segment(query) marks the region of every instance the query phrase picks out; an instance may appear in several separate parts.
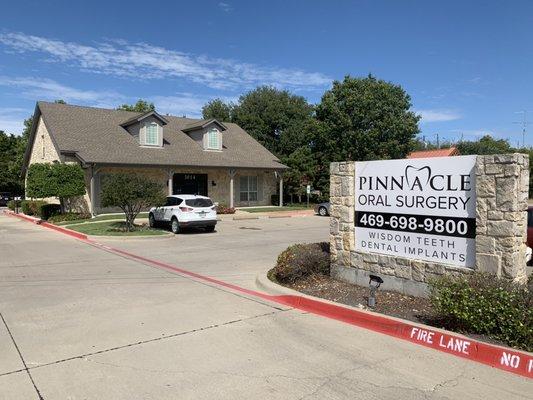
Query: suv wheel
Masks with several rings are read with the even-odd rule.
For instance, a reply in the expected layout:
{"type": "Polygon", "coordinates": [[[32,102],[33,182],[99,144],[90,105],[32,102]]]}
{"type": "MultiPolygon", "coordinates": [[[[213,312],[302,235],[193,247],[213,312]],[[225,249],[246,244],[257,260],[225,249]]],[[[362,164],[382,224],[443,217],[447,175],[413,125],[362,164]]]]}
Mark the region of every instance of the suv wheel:
{"type": "Polygon", "coordinates": [[[215,226],[213,225],[211,226],[206,226],[205,229],[206,232],[214,232],[215,228],[215,226]]]}
{"type": "Polygon", "coordinates": [[[149,227],[151,228],[155,228],[157,225],[156,221],[153,214],[151,212],[149,215],[149,227]]]}
{"type": "Polygon", "coordinates": [[[327,216],[328,214],[326,207],[322,206],[321,206],[318,211],[319,215],[322,216],[327,216]]]}
{"type": "Polygon", "coordinates": [[[180,230],[179,225],[178,219],[174,217],[171,222],[171,230],[174,234],[178,234],[180,230]]]}

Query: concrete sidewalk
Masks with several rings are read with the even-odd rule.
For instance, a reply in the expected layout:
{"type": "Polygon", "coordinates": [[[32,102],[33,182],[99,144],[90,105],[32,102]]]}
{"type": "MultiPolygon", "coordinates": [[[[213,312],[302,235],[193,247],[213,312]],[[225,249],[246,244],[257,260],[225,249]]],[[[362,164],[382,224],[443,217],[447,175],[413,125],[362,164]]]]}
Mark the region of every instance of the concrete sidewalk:
{"type": "MultiPolygon", "coordinates": [[[[532,381],[458,358],[320,317],[296,311],[225,289],[150,267],[101,250],[47,229],[12,218],[0,215],[0,312],[5,323],[0,323],[0,399],[38,399],[38,391],[43,399],[263,399],[352,399],[527,399],[533,391],[532,381]]],[[[241,269],[245,276],[260,263],[244,268],[246,259],[255,258],[263,262],[282,246],[281,240],[316,239],[324,228],[320,225],[295,225],[297,219],[256,221],[267,223],[262,225],[236,223],[212,235],[182,235],[156,242],[167,242],[168,249],[139,241],[137,252],[169,262],[170,255],[183,268],[190,266],[238,282],[245,282],[237,276],[241,269]],[[216,246],[216,237],[226,252],[216,246]]],[[[132,242],[114,241],[113,246],[134,246],[132,242]]]]}

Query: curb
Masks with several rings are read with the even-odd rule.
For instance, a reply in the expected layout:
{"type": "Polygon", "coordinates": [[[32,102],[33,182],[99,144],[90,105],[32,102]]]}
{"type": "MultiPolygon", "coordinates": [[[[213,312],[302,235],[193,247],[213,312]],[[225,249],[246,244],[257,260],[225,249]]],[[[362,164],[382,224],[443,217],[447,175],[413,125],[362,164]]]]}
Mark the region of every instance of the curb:
{"type": "Polygon", "coordinates": [[[24,220],[28,221],[37,225],[43,226],[49,229],[68,235],[77,239],[88,241],[89,239],[85,234],[59,226],[49,223],[40,219],[29,216],[22,214],[18,214],[11,211],[6,211],[5,209],[4,214],[24,220]]]}
{"type": "MultiPolygon", "coordinates": [[[[481,363],[505,371],[528,378],[533,379],[533,354],[504,347],[481,342],[453,333],[370,312],[302,295],[294,295],[292,290],[287,288],[291,293],[283,291],[284,294],[273,295],[246,288],[187,270],[162,262],[144,257],[90,240],[84,235],[63,228],[55,230],[75,237],[94,247],[138,261],[150,266],[188,276],[254,297],[280,304],[342,322],[403,340],[462,358],[481,363]]],[[[19,218],[35,223],[33,219],[23,216],[19,218]]],[[[47,222],[45,226],[52,229],[59,227],[51,228],[47,222]]],[[[264,285],[262,277],[259,282],[264,285]]]]}

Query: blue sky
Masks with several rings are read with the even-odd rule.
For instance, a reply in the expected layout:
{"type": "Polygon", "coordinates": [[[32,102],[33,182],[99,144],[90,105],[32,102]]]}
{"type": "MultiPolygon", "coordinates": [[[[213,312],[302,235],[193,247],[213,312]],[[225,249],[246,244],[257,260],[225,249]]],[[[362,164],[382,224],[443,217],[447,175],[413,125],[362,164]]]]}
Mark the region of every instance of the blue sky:
{"type": "MultiPolygon", "coordinates": [[[[411,96],[414,109],[422,115],[421,130],[427,139],[434,140],[437,133],[444,139],[474,139],[485,133],[509,139],[514,146],[521,137],[521,126],[513,123],[523,117],[517,111],[528,110],[528,120],[533,120],[533,1],[274,1],[260,2],[227,0],[223,1],[93,1],[89,2],[18,0],[3,4],[0,32],[0,129],[15,133],[21,132],[22,120],[33,112],[35,101],[61,98],[72,104],[112,107],[144,98],[154,102],[159,111],[176,115],[199,116],[202,104],[215,97],[231,100],[260,84],[274,85],[304,96],[315,104],[334,79],[342,79],[346,74],[365,77],[368,73],[403,86],[411,96]]],[[[533,138],[526,138],[526,144],[533,144],[533,138]]]]}

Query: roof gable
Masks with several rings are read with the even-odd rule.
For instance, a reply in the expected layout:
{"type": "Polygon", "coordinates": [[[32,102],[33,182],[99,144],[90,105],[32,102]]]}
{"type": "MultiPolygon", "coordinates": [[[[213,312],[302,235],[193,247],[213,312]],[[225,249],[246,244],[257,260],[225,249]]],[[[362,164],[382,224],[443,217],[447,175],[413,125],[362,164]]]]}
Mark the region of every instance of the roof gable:
{"type": "Polygon", "coordinates": [[[212,124],[214,124],[218,125],[222,132],[223,131],[227,130],[227,129],[226,125],[225,125],[214,118],[210,118],[212,119],[204,120],[200,120],[196,122],[189,124],[182,129],[183,132],[188,132],[193,131],[198,129],[202,129],[212,124]]]}
{"type": "Polygon", "coordinates": [[[162,126],[168,124],[168,121],[158,113],[154,110],[155,111],[150,111],[142,114],[138,116],[133,117],[120,124],[120,126],[125,127],[127,127],[133,124],[138,123],[147,118],[151,116],[155,117],[157,119],[161,122],[162,126]]]}

